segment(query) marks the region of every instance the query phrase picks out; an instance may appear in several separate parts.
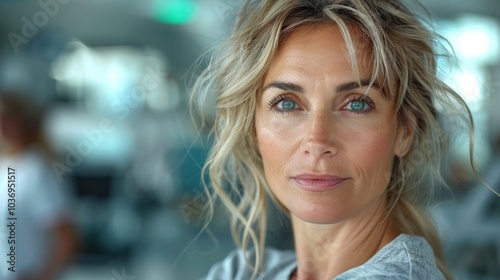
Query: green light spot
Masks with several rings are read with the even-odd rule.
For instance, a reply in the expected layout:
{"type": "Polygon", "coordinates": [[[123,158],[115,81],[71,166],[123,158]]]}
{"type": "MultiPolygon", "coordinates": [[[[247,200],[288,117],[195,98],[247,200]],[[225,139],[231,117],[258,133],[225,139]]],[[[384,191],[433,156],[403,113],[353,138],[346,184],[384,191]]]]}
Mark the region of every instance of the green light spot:
{"type": "Polygon", "coordinates": [[[155,19],[161,22],[169,24],[185,24],[190,22],[194,17],[196,10],[196,4],[189,0],[156,0],[154,7],[154,11],[153,11],[155,19]]]}

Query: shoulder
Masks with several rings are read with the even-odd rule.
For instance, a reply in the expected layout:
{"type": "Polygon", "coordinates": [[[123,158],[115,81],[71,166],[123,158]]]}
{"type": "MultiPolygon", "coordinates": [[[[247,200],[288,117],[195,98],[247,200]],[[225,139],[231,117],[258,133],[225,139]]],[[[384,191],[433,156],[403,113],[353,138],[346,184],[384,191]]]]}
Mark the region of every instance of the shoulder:
{"type": "MultiPolygon", "coordinates": [[[[245,261],[245,255],[246,253],[246,259],[252,262],[255,257],[255,252],[252,250],[245,253],[239,250],[234,250],[223,260],[212,267],[207,276],[202,279],[209,280],[215,279],[220,280],[229,279],[233,280],[246,279],[250,279],[252,275],[252,271],[245,261]]],[[[273,249],[266,249],[263,257],[264,271],[257,276],[257,279],[281,279],[283,274],[287,277],[296,266],[295,254],[291,251],[280,251],[273,249]]]]}
{"type": "Polygon", "coordinates": [[[405,234],[402,234],[384,247],[368,261],[364,264],[358,267],[352,269],[338,276],[336,279],[401,279],[411,279],[440,280],[445,278],[437,266],[433,251],[430,245],[424,238],[405,234]]]}

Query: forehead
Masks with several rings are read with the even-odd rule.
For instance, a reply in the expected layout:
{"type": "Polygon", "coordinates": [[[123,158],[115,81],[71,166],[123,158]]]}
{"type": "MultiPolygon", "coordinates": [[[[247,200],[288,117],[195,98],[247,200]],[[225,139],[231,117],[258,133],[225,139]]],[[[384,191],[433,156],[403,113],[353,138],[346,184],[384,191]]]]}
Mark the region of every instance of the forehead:
{"type": "Polygon", "coordinates": [[[369,67],[371,59],[368,44],[364,41],[358,28],[350,28],[349,33],[351,37],[351,41],[345,39],[339,27],[335,23],[327,24],[303,26],[297,28],[282,38],[279,50],[276,55],[272,60],[266,76],[277,74],[284,71],[304,71],[306,68],[309,74],[318,75],[324,75],[333,71],[337,74],[341,69],[347,75],[354,75],[353,68],[353,60],[352,53],[359,72],[359,78],[366,78],[371,76],[371,68],[369,67]]]}
{"type": "Polygon", "coordinates": [[[344,51],[347,51],[347,47],[344,38],[340,29],[335,23],[325,23],[321,24],[300,26],[282,36],[280,43],[279,55],[284,52],[289,52],[295,49],[301,48],[324,47],[334,49],[340,48],[344,51]]]}

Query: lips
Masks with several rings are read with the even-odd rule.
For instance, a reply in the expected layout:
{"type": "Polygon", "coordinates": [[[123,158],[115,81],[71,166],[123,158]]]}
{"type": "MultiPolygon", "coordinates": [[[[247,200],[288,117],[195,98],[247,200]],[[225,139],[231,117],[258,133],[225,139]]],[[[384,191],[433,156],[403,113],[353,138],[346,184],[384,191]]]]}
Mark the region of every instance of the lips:
{"type": "Polygon", "coordinates": [[[300,187],[306,190],[318,192],[334,189],[349,178],[346,178],[330,175],[303,174],[299,174],[301,175],[291,177],[300,187]]]}

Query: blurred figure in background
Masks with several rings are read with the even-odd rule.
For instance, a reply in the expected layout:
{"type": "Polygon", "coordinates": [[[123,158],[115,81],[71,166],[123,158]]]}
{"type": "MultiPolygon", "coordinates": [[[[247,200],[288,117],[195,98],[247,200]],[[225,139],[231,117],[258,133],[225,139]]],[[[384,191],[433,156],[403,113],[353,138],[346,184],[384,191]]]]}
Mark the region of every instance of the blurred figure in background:
{"type": "Polygon", "coordinates": [[[77,241],[70,210],[71,202],[66,181],[60,183],[51,167],[54,157],[49,146],[43,138],[42,127],[42,110],[28,95],[20,92],[2,91],[0,95],[0,216],[2,222],[0,229],[0,279],[17,280],[49,280],[56,279],[75,252],[77,241]],[[12,214],[8,208],[8,192],[7,188],[8,176],[8,168],[15,170],[15,208],[12,214]],[[12,225],[8,219],[15,216],[15,227],[10,228],[4,225],[12,225]],[[15,246],[15,263],[11,262],[12,258],[12,245],[15,246]],[[10,242],[14,236],[15,244],[10,242]]]}

